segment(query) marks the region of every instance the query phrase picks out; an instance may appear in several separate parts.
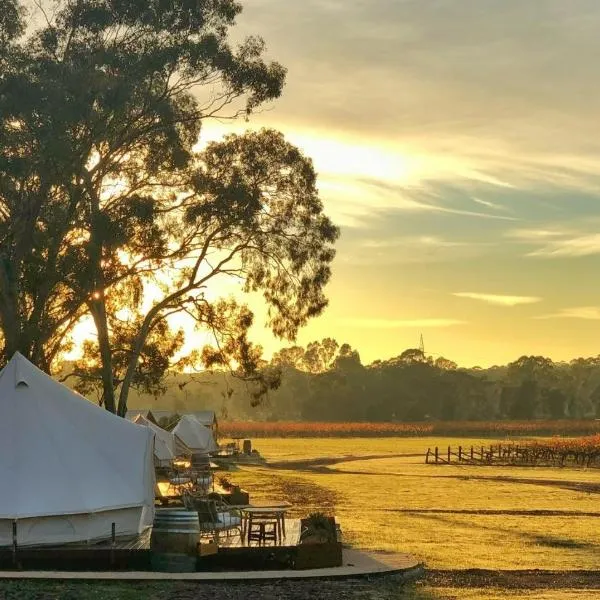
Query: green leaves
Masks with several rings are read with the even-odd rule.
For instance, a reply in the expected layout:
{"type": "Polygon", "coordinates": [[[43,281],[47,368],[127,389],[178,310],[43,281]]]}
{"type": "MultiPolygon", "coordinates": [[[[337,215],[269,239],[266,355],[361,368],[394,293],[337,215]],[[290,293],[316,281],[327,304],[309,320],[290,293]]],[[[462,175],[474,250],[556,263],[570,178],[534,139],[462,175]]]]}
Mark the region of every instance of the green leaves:
{"type": "Polygon", "coordinates": [[[316,189],[316,175],[311,161],[285,140],[282,134],[273,130],[264,129],[239,136],[227,136],[223,141],[209,144],[198,162],[194,182],[198,200],[187,208],[186,221],[219,228],[223,231],[221,247],[237,246],[247,291],[261,291],[269,309],[269,326],[277,336],[293,339],[299,329],[309,318],[320,314],[327,303],[323,290],[331,275],[330,264],[334,257],[333,245],[340,232],[323,213],[323,206],[316,189]]]}
{"type": "Polygon", "coordinates": [[[22,18],[23,10],[16,0],[0,0],[0,51],[4,51],[8,44],[14,40],[22,33],[24,26],[22,18]]]}
{"type": "Polygon", "coordinates": [[[185,312],[214,336],[218,348],[204,351],[204,366],[229,366],[254,385],[253,400],[277,383],[276,369],[269,377],[262,376],[261,350],[247,339],[254,315],[242,303],[214,298],[215,283],[232,276],[240,278],[246,291],[260,291],[269,309],[268,323],[275,335],[292,339],[302,325],[327,305],[324,288],[330,276],[338,230],[324,214],[312,162],[273,129],[231,137],[211,144],[199,155],[194,152],[203,120],[214,116],[243,117],[281,94],[286,72],[280,64],[265,60],[265,41],[254,35],[233,45],[229,33],[242,6],[233,0],[58,0],[55,12],[34,15],[32,28],[21,38],[20,7],[12,0],[0,0],[0,69],[0,313],[5,355],[18,349],[46,369],[71,345],[70,333],[84,314],[92,314],[99,342],[88,343],[78,371],[86,390],[100,384],[107,407],[114,407],[115,386],[121,390],[120,412],[124,412],[130,385],[160,392],[161,379],[184,342],[183,333],[169,329],[169,316],[185,312]]]}

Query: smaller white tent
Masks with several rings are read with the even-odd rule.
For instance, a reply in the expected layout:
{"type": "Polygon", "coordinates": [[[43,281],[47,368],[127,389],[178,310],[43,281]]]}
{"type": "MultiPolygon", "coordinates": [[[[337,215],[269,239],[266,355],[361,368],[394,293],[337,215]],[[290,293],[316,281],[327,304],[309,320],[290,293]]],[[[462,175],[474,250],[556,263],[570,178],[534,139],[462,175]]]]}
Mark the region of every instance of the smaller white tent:
{"type": "Polygon", "coordinates": [[[216,431],[218,424],[217,418],[215,412],[211,410],[206,410],[194,412],[189,414],[195,418],[198,422],[214,431],[216,431]]]}
{"type": "Polygon", "coordinates": [[[156,466],[169,466],[175,457],[175,440],[173,434],[163,429],[150,421],[140,414],[133,418],[133,422],[139,425],[145,426],[149,428],[155,433],[154,444],[154,460],[156,466]]]}
{"type": "Polygon", "coordinates": [[[184,415],[176,426],[173,431],[176,441],[177,449],[177,453],[182,454],[196,454],[215,452],[218,448],[211,430],[203,425],[192,415],[184,415]]]}

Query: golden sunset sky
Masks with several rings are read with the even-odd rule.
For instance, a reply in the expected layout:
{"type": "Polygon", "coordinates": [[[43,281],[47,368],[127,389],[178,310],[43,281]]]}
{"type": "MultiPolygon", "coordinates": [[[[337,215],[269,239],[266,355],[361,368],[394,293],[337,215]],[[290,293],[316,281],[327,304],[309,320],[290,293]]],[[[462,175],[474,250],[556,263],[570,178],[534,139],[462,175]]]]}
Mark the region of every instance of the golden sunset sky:
{"type": "MultiPolygon", "coordinates": [[[[524,354],[542,354],[557,360],[600,354],[600,0],[246,0],[235,35],[259,34],[268,42],[268,56],[289,68],[284,96],[248,123],[237,123],[232,130],[275,126],[314,159],[326,211],[342,229],[328,294],[331,306],[300,333],[299,344],[329,335],[358,349],[364,363],[389,358],[417,345],[422,332],[427,352],[447,356],[463,366],[502,364],[524,354]]],[[[263,328],[259,303],[252,304],[259,312],[253,338],[264,345],[267,357],[281,345],[263,328]]],[[[205,125],[203,140],[217,139],[232,126],[214,122],[205,125]]]]}
{"type": "MultiPolygon", "coordinates": [[[[300,344],[329,335],[358,349],[364,362],[393,356],[417,344],[423,332],[426,351],[446,356],[465,366],[505,363],[525,353],[543,354],[557,360],[600,353],[600,3],[596,0],[391,0],[247,0],[238,28],[244,34],[260,34],[268,44],[268,55],[290,69],[283,97],[249,123],[251,127],[275,126],[314,159],[326,211],[343,230],[328,292],[331,306],[300,333],[300,344]]],[[[280,345],[258,324],[253,337],[265,346],[267,356],[280,345]]],[[[225,126],[216,122],[205,127],[205,139],[220,136],[225,126]]]]}

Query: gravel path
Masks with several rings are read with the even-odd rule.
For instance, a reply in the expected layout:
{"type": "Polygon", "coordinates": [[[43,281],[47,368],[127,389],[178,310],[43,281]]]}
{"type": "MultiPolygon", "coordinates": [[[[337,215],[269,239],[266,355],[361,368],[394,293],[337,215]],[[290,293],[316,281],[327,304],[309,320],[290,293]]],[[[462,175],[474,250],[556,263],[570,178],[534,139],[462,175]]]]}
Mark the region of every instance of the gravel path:
{"type": "Polygon", "coordinates": [[[285,581],[255,584],[218,585],[182,586],[164,599],[169,600],[347,600],[393,600],[401,597],[402,584],[386,578],[378,578],[373,580],[309,581],[285,581]]]}
{"type": "Polygon", "coordinates": [[[491,587],[506,589],[600,589],[600,571],[585,571],[517,570],[501,570],[467,569],[465,570],[427,570],[424,580],[427,584],[434,587],[483,588],[491,587]]]}
{"type": "Polygon", "coordinates": [[[0,600],[207,600],[406,600],[403,591],[403,583],[389,578],[376,578],[370,581],[365,579],[320,581],[314,580],[286,580],[257,583],[232,582],[224,583],[202,583],[162,582],[158,584],[125,582],[74,582],[18,580],[0,581],[0,600]]]}

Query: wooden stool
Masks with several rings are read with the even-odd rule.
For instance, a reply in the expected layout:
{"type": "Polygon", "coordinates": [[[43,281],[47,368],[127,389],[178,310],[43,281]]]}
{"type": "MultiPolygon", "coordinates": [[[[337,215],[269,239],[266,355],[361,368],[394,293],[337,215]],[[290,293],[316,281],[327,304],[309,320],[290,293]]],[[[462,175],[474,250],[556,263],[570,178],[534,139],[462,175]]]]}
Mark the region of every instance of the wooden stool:
{"type": "Polygon", "coordinates": [[[277,543],[278,530],[277,523],[273,521],[257,521],[251,520],[248,525],[248,544],[254,541],[264,545],[267,541],[271,541],[277,543]]]}
{"type": "Polygon", "coordinates": [[[262,531],[263,543],[267,541],[271,541],[277,544],[278,536],[278,523],[275,521],[266,521],[262,523],[263,526],[262,531]]]}
{"type": "Polygon", "coordinates": [[[250,520],[248,524],[248,530],[247,534],[248,546],[253,541],[258,541],[259,545],[263,542],[265,534],[265,528],[263,522],[257,522],[250,520]]]}

